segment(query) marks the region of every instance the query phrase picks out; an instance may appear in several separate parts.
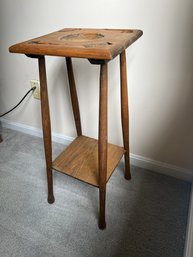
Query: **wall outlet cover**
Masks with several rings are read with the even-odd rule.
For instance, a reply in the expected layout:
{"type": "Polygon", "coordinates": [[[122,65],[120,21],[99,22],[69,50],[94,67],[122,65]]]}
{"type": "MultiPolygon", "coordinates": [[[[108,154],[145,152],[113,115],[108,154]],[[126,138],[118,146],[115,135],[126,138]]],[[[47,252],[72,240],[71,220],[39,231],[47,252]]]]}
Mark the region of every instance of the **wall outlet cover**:
{"type": "Polygon", "coordinates": [[[35,85],[36,88],[33,92],[33,97],[36,99],[40,100],[40,82],[37,80],[30,80],[31,87],[32,89],[35,85]]]}

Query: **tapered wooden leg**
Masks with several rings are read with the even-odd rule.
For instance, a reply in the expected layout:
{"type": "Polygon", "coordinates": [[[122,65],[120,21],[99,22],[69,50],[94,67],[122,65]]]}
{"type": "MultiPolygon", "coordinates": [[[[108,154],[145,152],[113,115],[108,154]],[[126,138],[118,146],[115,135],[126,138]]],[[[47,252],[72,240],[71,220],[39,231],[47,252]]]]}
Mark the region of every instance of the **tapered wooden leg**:
{"type": "Polygon", "coordinates": [[[48,191],[48,201],[50,204],[54,202],[53,187],[52,166],[52,155],[51,134],[51,127],[50,120],[49,105],[47,87],[46,73],[45,58],[46,57],[42,56],[38,58],[39,64],[39,74],[40,80],[41,100],[41,105],[42,121],[43,135],[44,145],[46,164],[47,171],[48,191]]]}
{"type": "Polygon", "coordinates": [[[66,60],[67,69],[68,75],[69,83],[71,98],[72,105],[73,111],[75,122],[77,134],[78,136],[82,135],[81,121],[80,116],[79,106],[77,94],[76,89],[75,81],[73,71],[72,61],[70,57],[67,57],[66,60]]]}
{"type": "Polygon", "coordinates": [[[126,54],[124,50],[120,55],[120,66],[121,86],[121,112],[122,126],[123,140],[124,148],[126,151],[124,155],[125,159],[125,178],[129,180],[130,178],[131,180],[130,166],[129,147],[129,117],[128,100],[128,96],[127,79],[127,75],[126,58],[126,54]]]}
{"type": "Polygon", "coordinates": [[[105,209],[106,187],[107,165],[107,145],[108,123],[107,104],[108,83],[107,72],[107,64],[101,64],[100,75],[100,84],[99,115],[99,136],[98,147],[99,175],[99,191],[100,203],[99,224],[99,228],[101,229],[105,229],[106,225],[105,218],[105,209]]]}

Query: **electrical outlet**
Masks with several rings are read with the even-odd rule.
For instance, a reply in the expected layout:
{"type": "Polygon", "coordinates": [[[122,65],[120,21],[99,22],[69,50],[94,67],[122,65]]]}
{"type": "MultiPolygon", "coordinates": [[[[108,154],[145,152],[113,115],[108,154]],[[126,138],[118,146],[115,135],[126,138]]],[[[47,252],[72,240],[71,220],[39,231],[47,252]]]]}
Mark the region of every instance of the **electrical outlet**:
{"type": "Polygon", "coordinates": [[[31,88],[36,87],[36,88],[33,92],[33,96],[35,99],[39,99],[40,101],[40,84],[38,80],[30,80],[31,88]]]}

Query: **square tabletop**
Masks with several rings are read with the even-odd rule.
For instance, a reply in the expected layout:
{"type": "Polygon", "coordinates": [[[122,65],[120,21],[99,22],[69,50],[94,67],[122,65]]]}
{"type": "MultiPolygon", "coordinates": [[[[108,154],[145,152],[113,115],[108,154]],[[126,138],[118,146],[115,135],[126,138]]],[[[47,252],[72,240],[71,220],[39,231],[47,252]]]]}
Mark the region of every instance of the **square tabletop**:
{"type": "Polygon", "coordinates": [[[106,60],[110,60],[119,54],[139,38],[144,33],[140,30],[128,29],[92,29],[70,28],[66,28],[61,30],[33,39],[14,45],[9,48],[9,51],[13,53],[22,53],[28,55],[49,55],[53,56],[74,57],[92,59],[106,60]]]}

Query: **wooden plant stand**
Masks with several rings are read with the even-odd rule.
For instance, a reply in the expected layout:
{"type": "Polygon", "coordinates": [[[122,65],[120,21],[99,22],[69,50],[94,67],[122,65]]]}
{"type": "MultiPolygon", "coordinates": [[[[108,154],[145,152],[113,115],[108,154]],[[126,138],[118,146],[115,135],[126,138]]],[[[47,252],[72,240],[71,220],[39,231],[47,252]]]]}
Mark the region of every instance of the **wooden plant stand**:
{"type": "Polygon", "coordinates": [[[29,57],[38,59],[41,90],[41,105],[43,134],[47,172],[48,188],[48,203],[54,202],[52,169],[66,174],[99,188],[100,205],[99,212],[99,228],[103,230],[106,226],[105,217],[105,208],[106,184],[124,154],[125,160],[125,178],[130,180],[129,145],[129,123],[128,102],[126,56],[125,49],[138,39],[142,34],[141,30],[100,29],[81,29],[70,28],[65,29],[11,46],[9,50],[14,53],[22,53],[29,57]],[[52,153],[51,130],[49,106],[46,76],[45,55],[58,56],[66,57],[66,61],[72,105],[77,133],[77,138],[52,162],[52,153]],[[100,65],[100,74],[99,115],[99,127],[98,140],[93,139],[82,135],[81,121],[78,101],[72,64],[72,57],[88,59],[91,64],[100,65]],[[107,96],[108,92],[108,78],[107,74],[108,62],[120,54],[121,99],[121,112],[123,139],[124,148],[108,143],[108,112],[107,108],[108,102],[107,96]]]}

